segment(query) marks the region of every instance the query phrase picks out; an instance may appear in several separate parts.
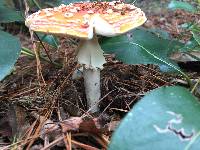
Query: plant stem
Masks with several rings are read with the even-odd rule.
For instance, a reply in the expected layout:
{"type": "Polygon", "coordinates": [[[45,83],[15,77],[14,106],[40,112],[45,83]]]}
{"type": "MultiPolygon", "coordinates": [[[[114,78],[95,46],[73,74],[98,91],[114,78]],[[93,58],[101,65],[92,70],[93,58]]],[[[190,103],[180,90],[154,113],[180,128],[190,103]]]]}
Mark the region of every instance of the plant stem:
{"type": "Polygon", "coordinates": [[[21,50],[21,53],[31,57],[34,57],[34,55],[25,51],[21,50]]]}
{"type": "Polygon", "coordinates": [[[200,82],[200,78],[199,78],[196,83],[193,87],[191,91],[191,93],[194,93],[196,89],[200,82]]]}

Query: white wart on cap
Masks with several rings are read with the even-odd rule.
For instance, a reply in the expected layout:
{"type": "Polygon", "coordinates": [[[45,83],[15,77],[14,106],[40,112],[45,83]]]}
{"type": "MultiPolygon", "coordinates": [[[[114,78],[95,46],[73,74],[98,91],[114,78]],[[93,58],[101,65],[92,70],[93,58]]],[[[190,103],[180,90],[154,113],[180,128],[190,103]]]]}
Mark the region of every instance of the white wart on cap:
{"type": "Polygon", "coordinates": [[[48,33],[60,34],[69,35],[76,37],[87,39],[92,39],[94,33],[105,36],[113,36],[121,34],[126,32],[143,24],[146,20],[145,13],[138,8],[131,4],[126,4],[122,2],[116,1],[111,2],[80,2],[67,5],[60,5],[59,7],[43,9],[29,16],[26,20],[26,24],[31,30],[36,31],[48,33]]]}

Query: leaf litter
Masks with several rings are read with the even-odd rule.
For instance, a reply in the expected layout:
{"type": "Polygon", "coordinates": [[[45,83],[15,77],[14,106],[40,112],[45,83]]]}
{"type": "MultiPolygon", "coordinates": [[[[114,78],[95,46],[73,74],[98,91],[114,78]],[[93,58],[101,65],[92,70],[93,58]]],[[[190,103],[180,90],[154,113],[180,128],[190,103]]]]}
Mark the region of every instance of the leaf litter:
{"type": "MultiPolygon", "coordinates": [[[[37,79],[36,64],[36,59],[21,55],[16,65],[15,71],[0,84],[0,134],[0,149],[12,149],[10,148],[27,149],[66,149],[84,149],[89,150],[102,149],[106,149],[109,143],[110,137],[122,118],[140,98],[144,96],[146,92],[161,86],[168,85],[172,85],[171,81],[174,77],[160,73],[157,67],[153,65],[127,65],[118,61],[111,55],[106,56],[108,63],[104,65],[102,72],[101,81],[102,95],[99,104],[102,112],[94,115],[88,114],[87,110],[82,77],[75,80],[72,79],[72,75],[76,69],[81,68],[76,63],[74,54],[78,40],[69,38],[60,38],[61,42],[61,46],[57,50],[45,45],[52,60],[65,65],[62,69],[57,69],[52,65],[43,61],[41,62],[42,72],[46,84],[39,83],[37,79]]],[[[186,21],[197,18],[182,11],[176,11],[167,13],[148,13],[149,20],[145,26],[149,28],[155,27],[156,28],[166,29],[172,36],[177,37],[181,31],[172,27],[182,23],[181,19],[186,21]]],[[[17,35],[21,38],[23,46],[32,49],[31,44],[24,32],[17,35]]],[[[41,54],[45,54],[45,50],[41,50],[41,54]]]]}

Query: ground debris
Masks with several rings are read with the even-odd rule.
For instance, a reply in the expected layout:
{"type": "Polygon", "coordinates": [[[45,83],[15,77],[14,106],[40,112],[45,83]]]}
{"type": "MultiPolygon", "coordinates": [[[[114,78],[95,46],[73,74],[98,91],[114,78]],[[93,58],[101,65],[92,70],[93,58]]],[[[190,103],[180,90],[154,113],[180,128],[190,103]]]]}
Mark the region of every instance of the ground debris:
{"type": "MultiPolygon", "coordinates": [[[[113,131],[115,130],[123,116],[130,110],[135,103],[149,91],[158,87],[176,84],[181,77],[177,77],[176,82],[171,82],[174,77],[160,72],[157,66],[153,65],[126,65],[116,60],[113,55],[106,55],[107,62],[101,72],[101,87],[102,91],[99,103],[101,113],[95,116],[88,113],[86,109],[86,99],[84,91],[83,80],[81,76],[74,80],[71,75],[82,67],[77,65],[75,57],[75,51],[78,41],[76,38],[59,38],[61,46],[57,50],[45,44],[48,53],[52,60],[64,66],[60,69],[49,63],[41,60],[42,73],[46,84],[41,84],[37,79],[36,66],[36,62],[35,58],[31,58],[23,55],[18,59],[15,69],[12,74],[0,83],[0,138],[0,142],[4,145],[0,145],[1,149],[8,149],[14,145],[23,148],[30,148],[31,150],[42,149],[65,149],[65,146],[75,149],[106,149],[113,131]],[[14,141],[9,137],[13,137],[15,133],[21,133],[21,136],[14,141]],[[13,108],[9,107],[12,103],[13,108]]],[[[192,35],[178,27],[185,22],[200,21],[199,15],[191,14],[180,10],[174,11],[164,10],[146,11],[148,20],[144,26],[148,28],[160,28],[166,30],[175,38],[179,38],[180,33],[184,34],[182,41],[187,41],[192,35]]],[[[31,44],[27,35],[21,33],[17,35],[22,40],[22,46],[32,49],[31,44]]],[[[153,3],[148,1],[140,1],[143,5],[147,6],[153,3]]],[[[46,52],[41,49],[41,54],[45,56],[46,52]]],[[[160,2],[160,4],[166,3],[166,1],[160,2]]]]}

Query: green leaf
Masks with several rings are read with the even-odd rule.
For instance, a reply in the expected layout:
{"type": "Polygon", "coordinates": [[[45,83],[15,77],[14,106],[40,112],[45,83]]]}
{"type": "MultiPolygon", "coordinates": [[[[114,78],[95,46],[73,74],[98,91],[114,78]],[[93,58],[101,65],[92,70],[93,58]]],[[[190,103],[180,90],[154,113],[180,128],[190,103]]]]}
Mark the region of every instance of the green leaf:
{"type": "Polygon", "coordinates": [[[9,74],[13,67],[20,54],[21,48],[19,39],[5,32],[1,31],[0,32],[0,81],[2,80],[9,74]]]}
{"type": "Polygon", "coordinates": [[[200,129],[200,104],[198,100],[186,89],[178,86],[172,87],[162,87],[154,90],[150,92],[135,105],[134,107],[122,121],[118,128],[112,137],[110,147],[109,145],[109,150],[146,150],[150,149],[155,150],[181,150],[188,149],[195,150],[199,149],[200,145],[199,135],[200,129]]]}
{"type": "Polygon", "coordinates": [[[196,23],[194,23],[188,28],[191,30],[195,32],[196,32],[200,33],[200,24],[196,23]]]}
{"type": "MultiPolygon", "coordinates": [[[[115,54],[117,59],[125,63],[130,64],[150,64],[165,65],[167,64],[162,61],[163,60],[168,63],[176,65],[173,62],[168,59],[168,56],[174,51],[183,46],[183,44],[178,42],[165,39],[164,39],[157,34],[148,31],[144,29],[136,29],[129,33],[119,36],[110,38],[106,37],[102,39],[100,43],[102,47],[102,48],[105,52],[110,54],[114,53],[115,54]]],[[[166,71],[168,70],[163,70],[166,71]]]]}
{"type": "Polygon", "coordinates": [[[195,41],[194,37],[192,37],[179,51],[183,52],[194,51],[199,51],[200,49],[200,47],[196,40],[195,41]]]}
{"type": "Polygon", "coordinates": [[[188,27],[187,26],[187,30],[191,32],[193,36],[191,38],[185,45],[184,47],[179,50],[181,51],[185,51],[183,52],[192,51],[190,50],[195,51],[200,51],[200,27],[198,23],[190,23],[188,27]]]}
{"type": "Polygon", "coordinates": [[[180,9],[190,12],[194,12],[193,13],[197,11],[196,8],[189,4],[190,3],[178,1],[173,0],[169,3],[168,8],[173,10],[180,9]]]}
{"type": "Polygon", "coordinates": [[[6,1],[5,0],[1,0],[0,3],[0,8],[3,7],[7,6],[6,5],[6,1]]]}
{"type": "Polygon", "coordinates": [[[37,32],[37,34],[41,41],[46,43],[50,45],[55,48],[58,48],[59,44],[58,40],[55,36],[51,35],[47,35],[42,33],[37,32]]]}
{"type": "Polygon", "coordinates": [[[189,28],[189,29],[191,32],[195,41],[197,42],[198,46],[200,46],[200,26],[197,22],[196,24],[192,24],[189,28]]]}
{"type": "Polygon", "coordinates": [[[24,21],[24,17],[23,19],[22,14],[20,11],[16,11],[6,7],[0,7],[0,23],[7,23],[17,21],[24,21]]]}
{"type": "Polygon", "coordinates": [[[200,32],[193,32],[192,30],[192,34],[197,43],[200,45],[200,32]]]}
{"type": "Polygon", "coordinates": [[[13,0],[1,0],[0,3],[0,7],[3,7],[14,8],[14,4],[13,0]]]}

